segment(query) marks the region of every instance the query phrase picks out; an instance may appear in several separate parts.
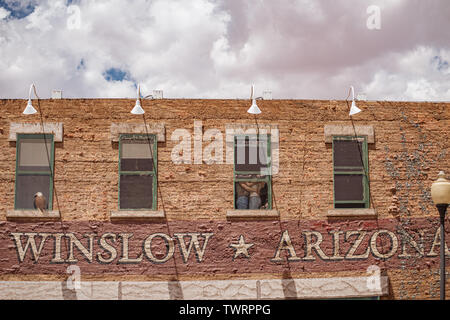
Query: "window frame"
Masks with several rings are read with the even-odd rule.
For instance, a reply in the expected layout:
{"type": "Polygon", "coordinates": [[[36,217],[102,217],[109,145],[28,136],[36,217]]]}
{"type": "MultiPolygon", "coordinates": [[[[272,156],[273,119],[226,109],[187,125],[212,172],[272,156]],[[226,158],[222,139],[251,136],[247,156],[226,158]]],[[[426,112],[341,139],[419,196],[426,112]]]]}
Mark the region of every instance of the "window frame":
{"type": "Polygon", "coordinates": [[[157,165],[157,134],[136,133],[132,134],[128,133],[121,133],[119,136],[119,168],[118,172],[119,176],[118,183],[118,211],[146,211],[151,210],[153,211],[157,210],[157,178],[158,174],[157,165]],[[153,175],[152,198],[152,208],[121,208],[120,201],[120,196],[121,176],[124,175],[153,175]],[[122,147],[122,138],[131,138],[146,139],[151,138],[153,143],[152,153],[153,167],[152,171],[121,171],[122,147]]]}
{"type": "MultiPolygon", "coordinates": [[[[267,169],[270,174],[269,174],[262,178],[237,178],[238,175],[255,175],[255,171],[236,171],[236,161],[235,163],[236,156],[235,152],[236,148],[236,143],[238,138],[255,137],[255,135],[259,144],[259,134],[235,134],[233,137],[233,206],[234,210],[239,210],[236,207],[236,182],[244,181],[261,182],[265,182],[267,185],[268,208],[264,209],[257,209],[260,210],[272,210],[272,168],[271,145],[271,135],[266,133],[267,139],[267,169]]],[[[249,208],[244,210],[250,210],[249,208]]]]}
{"type": "Polygon", "coordinates": [[[50,180],[49,185],[49,199],[47,199],[48,210],[50,211],[53,210],[53,197],[54,163],[54,134],[45,133],[47,134],[39,133],[40,134],[31,133],[18,133],[16,143],[16,157],[15,176],[14,199],[14,210],[33,210],[35,209],[19,208],[17,206],[17,179],[19,175],[48,175],[50,180]],[[50,160],[50,172],[36,171],[19,171],[20,148],[20,144],[22,139],[44,139],[44,145],[47,141],[51,141],[50,160]]]}
{"type": "Polygon", "coordinates": [[[370,208],[370,195],[369,180],[368,151],[368,147],[367,136],[334,135],[332,137],[332,149],[333,171],[333,205],[334,209],[357,210],[370,208]],[[334,143],[336,140],[353,141],[362,139],[362,154],[363,166],[362,170],[356,170],[357,167],[339,167],[336,170],[335,161],[334,143]],[[363,200],[336,200],[335,195],[335,175],[362,175],[363,179],[363,200]],[[336,205],[341,203],[344,204],[364,204],[364,208],[337,208],[336,205]],[[338,169],[352,169],[355,168],[355,171],[341,171],[338,169]]]}

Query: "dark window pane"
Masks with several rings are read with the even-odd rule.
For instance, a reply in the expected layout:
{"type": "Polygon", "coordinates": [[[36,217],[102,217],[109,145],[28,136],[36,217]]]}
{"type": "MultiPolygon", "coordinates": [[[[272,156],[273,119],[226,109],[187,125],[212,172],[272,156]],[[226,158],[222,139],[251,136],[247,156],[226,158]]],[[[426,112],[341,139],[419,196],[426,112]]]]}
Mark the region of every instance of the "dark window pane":
{"type": "Polygon", "coordinates": [[[16,188],[16,203],[15,205],[17,209],[34,209],[34,196],[37,192],[41,192],[47,200],[47,207],[48,209],[49,193],[51,177],[48,175],[17,175],[16,188]]]}
{"type": "Polygon", "coordinates": [[[334,154],[334,167],[346,166],[357,167],[362,167],[363,165],[361,161],[362,157],[363,147],[362,142],[354,140],[333,140],[334,154]]]}
{"type": "Polygon", "coordinates": [[[259,172],[263,169],[268,167],[267,150],[267,141],[260,141],[247,137],[244,138],[236,138],[235,143],[235,150],[234,154],[235,168],[236,171],[240,171],[259,172]]]}
{"type": "Polygon", "coordinates": [[[335,200],[337,201],[360,200],[364,200],[363,185],[363,175],[344,175],[340,174],[338,175],[334,175],[334,184],[335,200]]]}
{"type": "Polygon", "coordinates": [[[21,171],[50,171],[49,162],[51,158],[51,153],[52,147],[51,140],[47,139],[47,148],[46,148],[44,139],[29,139],[23,138],[20,139],[19,152],[18,169],[21,171]],[[46,152],[48,151],[48,157],[46,152]]]}
{"type": "Polygon", "coordinates": [[[153,194],[152,191],[153,177],[150,175],[121,175],[120,180],[120,209],[152,209],[153,194]]]}
{"type": "Polygon", "coordinates": [[[123,139],[121,145],[121,171],[153,171],[153,146],[151,140],[143,139],[123,139]]]}
{"type": "Polygon", "coordinates": [[[335,206],[335,208],[365,208],[365,203],[336,203],[335,206]]]}
{"type": "Polygon", "coordinates": [[[152,159],[121,159],[121,171],[153,171],[153,163],[152,159]]]}
{"type": "Polygon", "coordinates": [[[254,210],[263,209],[268,209],[268,187],[267,183],[261,181],[257,182],[245,181],[240,181],[235,183],[235,208],[241,210],[250,209],[254,210]]]}

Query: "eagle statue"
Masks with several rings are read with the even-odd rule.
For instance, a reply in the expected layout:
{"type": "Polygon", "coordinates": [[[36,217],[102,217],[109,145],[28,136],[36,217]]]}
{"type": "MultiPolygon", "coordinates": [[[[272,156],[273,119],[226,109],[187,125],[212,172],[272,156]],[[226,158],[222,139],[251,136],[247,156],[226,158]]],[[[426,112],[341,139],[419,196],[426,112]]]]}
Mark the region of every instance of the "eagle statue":
{"type": "Polygon", "coordinates": [[[47,205],[47,201],[43,194],[41,192],[37,192],[34,196],[34,200],[33,202],[34,208],[38,210],[41,213],[46,209],[47,205]]]}

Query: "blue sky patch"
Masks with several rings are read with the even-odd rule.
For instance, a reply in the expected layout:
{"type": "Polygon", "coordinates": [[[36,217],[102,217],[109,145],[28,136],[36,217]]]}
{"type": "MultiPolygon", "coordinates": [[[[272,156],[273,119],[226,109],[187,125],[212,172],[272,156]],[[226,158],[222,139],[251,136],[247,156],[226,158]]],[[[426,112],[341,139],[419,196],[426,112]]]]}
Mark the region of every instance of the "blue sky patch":
{"type": "Polygon", "coordinates": [[[26,1],[0,0],[0,7],[2,7],[10,12],[10,16],[7,18],[13,18],[20,19],[24,18],[29,15],[33,12],[36,6],[35,1],[26,1]]]}
{"type": "Polygon", "coordinates": [[[432,64],[436,66],[437,70],[442,71],[442,70],[446,70],[449,66],[449,63],[445,60],[444,60],[439,56],[434,56],[432,59],[432,64]]]}
{"type": "Polygon", "coordinates": [[[124,71],[118,68],[110,68],[103,73],[104,78],[108,81],[118,81],[129,80],[130,78],[127,72],[124,71]]]}
{"type": "Polygon", "coordinates": [[[85,64],[84,59],[81,59],[80,62],[77,67],[77,70],[80,70],[85,68],[85,64]]]}

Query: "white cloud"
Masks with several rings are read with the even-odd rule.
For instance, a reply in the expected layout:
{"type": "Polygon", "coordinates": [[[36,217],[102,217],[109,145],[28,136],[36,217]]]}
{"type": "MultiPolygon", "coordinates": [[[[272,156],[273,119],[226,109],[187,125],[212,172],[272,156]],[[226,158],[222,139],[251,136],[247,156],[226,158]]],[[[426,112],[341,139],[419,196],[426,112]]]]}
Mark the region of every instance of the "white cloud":
{"type": "MultiPolygon", "coordinates": [[[[251,83],[255,83],[258,96],[265,90],[272,90],[274,98],[342,99],[346,97],[349,84],[354,85],[357,92],[365,91],[369,99],[424,100],[450,100],[450,69],[445,63],[450,63],[450,47],[445,30],[449,29],[450,3],[446,0],[427,2],[419,0],[375,0],[368,2],[357,0],[337,0],[331,5],[327,0],[235,1],[218,0],[130,1],[109,0],[95,1],[74,1],[71,5],[80,8],[80,25],[75,28],[67,28],[72,13],[67,11],[67,1],[28,0],[14,8],[22,13],[36,5],[31,14],[19,19],[8,10],[0,7],[0,98],[25,97],[30,82],[35,82],[41,96],[49,97],[52,89],[64,89],[64,97],[135,97],[134,81],[140,83],[144,94],[151,94],[151,89],[164,89],[164,97],[213,98],[248,98],[251,83]],[[367,5],[380,5],[382,26],[381,30],[371,31],[366,28],[367,5]],[[128,74],[129,78],[119,81],[107,81],[103,74],[110,68],[120,69],[128,74]]],[[[8,6],[19,5],[14,1],[8,0],[8,6]]]]}
{"type": "Polygon", "coordinates": [[[439,50],[428,47],[420,46],[410,51],[399,53],[390,56],[391,62],[385,66],[380,62],[373,63],[379,67],[371,81],[361,89],[368,93],[368,99],[391,100],[407,100],[420,101],[424,100],[435,101],[450,101],[450,74],[448,69],[439,69],[436,63],[436,57],[440,57],[439,61],[447,61],[446,59],[450,54],[450,50],[439,50]]]}
{"type": "Polygon", "coordinates": [[[233,66],[236,62],[237,58],[235,53],[231,51],[228,43],[228,39],[224,37],[221,37],[214,42],[210,53],[210,57],[217,68],[233,66]]]}
{"type": "Polygon", "coordinates": [[[9,11],[4,8],[0,7],[0,20],[1,20],[9,16],[10,15],[10,11],[9,11]]]}

